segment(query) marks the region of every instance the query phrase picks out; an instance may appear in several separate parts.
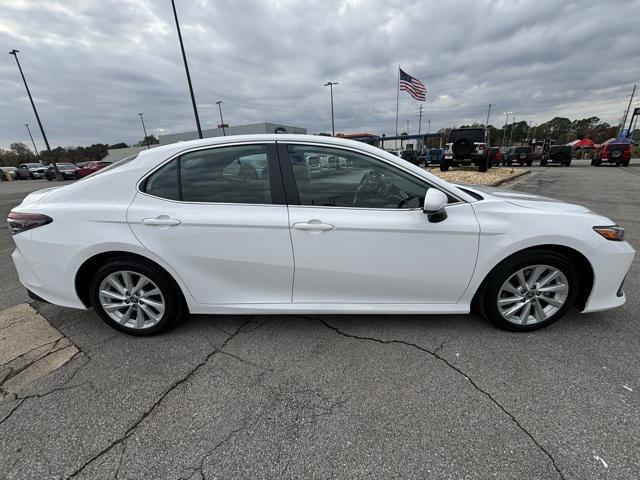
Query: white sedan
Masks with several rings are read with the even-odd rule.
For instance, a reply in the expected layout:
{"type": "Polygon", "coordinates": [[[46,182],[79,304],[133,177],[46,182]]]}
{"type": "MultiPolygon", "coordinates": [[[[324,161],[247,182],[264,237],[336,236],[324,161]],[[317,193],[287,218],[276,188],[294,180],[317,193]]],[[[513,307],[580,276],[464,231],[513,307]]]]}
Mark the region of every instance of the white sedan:
{"type": "Polygon", "coordinates": [[[259,135],[205,139],[146,150],[75,183],[32,193],[8,215],[16,247],[12,256],[21,281],[33,297],[69,308],[92,308],[115,329],[134,334],[149,334],[165,330],[186,314],[284,314],[289,313],[462,314],[474,308],[500,327],[525,332],[557,321],[572,305],[584,313],[607,309],[624,304],[623,280],[636,252],[623,238],[624,230],[609,219],[581,207],[533,195],[453,185],[385,151],[362,143],[319,136],[259,135]],[[310,176],[308,158],[344,158],[345,167],[310,176]]]}

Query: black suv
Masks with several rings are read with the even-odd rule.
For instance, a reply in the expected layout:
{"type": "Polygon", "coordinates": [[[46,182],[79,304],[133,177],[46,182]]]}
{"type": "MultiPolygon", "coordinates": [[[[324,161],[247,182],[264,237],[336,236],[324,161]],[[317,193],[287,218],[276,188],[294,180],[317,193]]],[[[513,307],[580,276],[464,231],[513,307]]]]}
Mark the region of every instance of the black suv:
{"type": "Polygon", "coordinates": [[[451,166],[470,165],[472,164],[479,167],[479,172],[486,172],[490,165],[486,150],[486,141],[485,130],[482,128],[463,128],[459,129],[455,129],[450,132],[444,158],[440,163],[440,171],[448,171],[451,166]]]}
{"type": "Polygon", "coordinates": [[[514,162],[522,166],[525,164],[528,166],[531,166],[533,162],[533,151],[532,147],[528,146],[521,146],[517,147],[513,147],[510,151],[506,162],[510,167],[514,162]]]}
{"type": "Polygon", "coordinates": [[[551,163],[558,163],[564,166],[570,166],[572,158],[572,147],[564,145],[552,145],[547,152],[543,154],[540,162],[541,166],[545,166],[551,163]]]}

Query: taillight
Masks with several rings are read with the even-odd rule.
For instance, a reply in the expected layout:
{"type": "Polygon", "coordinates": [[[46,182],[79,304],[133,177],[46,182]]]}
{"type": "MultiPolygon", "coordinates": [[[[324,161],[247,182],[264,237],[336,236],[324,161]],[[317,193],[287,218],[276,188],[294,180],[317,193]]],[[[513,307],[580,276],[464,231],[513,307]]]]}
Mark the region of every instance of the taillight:
{"type": "Polygon", "coordinates": [[[9,227],[13,235],[38,227],[51,223],[53,219],[47,215],[39,214],[26,213],[10,212],[7,219],[9,227]]]}

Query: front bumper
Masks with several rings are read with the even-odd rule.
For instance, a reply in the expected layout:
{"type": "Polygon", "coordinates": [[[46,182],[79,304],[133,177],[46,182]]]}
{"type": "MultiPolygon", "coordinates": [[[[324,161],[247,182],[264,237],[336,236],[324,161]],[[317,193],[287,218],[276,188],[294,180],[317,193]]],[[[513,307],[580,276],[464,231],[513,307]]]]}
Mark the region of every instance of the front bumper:
{"type": "Polygon", "coordinates": [[[635,251],[628,242],[616,242],[606,241],[602,251],[595,249],[591,251],[589,256],[594,272],[594,281],[591,293],[582,312],[595,312],[617,307],[624,304],[626,300],[622,285],[635,256],[635,251]]]}

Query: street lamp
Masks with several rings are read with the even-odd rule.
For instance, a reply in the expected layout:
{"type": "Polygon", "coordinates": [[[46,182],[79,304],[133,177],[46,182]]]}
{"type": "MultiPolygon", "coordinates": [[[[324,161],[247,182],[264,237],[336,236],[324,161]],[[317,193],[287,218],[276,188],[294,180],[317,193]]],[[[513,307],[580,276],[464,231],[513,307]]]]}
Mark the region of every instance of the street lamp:
{"type": "Polygon", "coordinates": [[[332,136],[335,136],[334,114],[333,95],[333,85],[337,85],[340,83],[336,82],[328,82],[323,86],[329,86],[330,88],[331,102],[331,112],[332,132],[332,136]]]}
{"type": "Polygon", "coordinates": [[[503,135],[502,145],[500,146],[505,147],[506,133],[508,127],[509,115],[510,115],[514,112],[503,112],[503,116],[504,114],[506,117],[505,123],[505,127],[503,135]]]}
{"type": "MultiPolygon", "coordinates": [[[[17,54],[19,50],[14,49],[9,52],[9,54],[14,56],[15,59],[29,98],[37,121],[43,138],[48,152],[51,152],[50,146],[38,113],[33,99],[31,94],[25,77],[22,70],[17,54]]],[[[54,159],[53,163],[55,173],[56,171],[56,176],[59,177],[59,173],[57,165],[54,159]]]]}
{"type": "Polygon", "coordinates": [[[219,109],[221,122],[221,126],[223,131],[223,136],[226,136],[225,124],[224,123],[222,114],[221,105],[223,103],[222,100],[218,100],[220,101],[216,101],[217,106],[218,104],[219,109]]]}
{"type": "Polygon", "coordinates": [[[39,156],[39,152],[38,151],[34,140],[32,135],[30,131],[29,124],[27,123],[25,123],[25,125],[27,129],[33,145],[36,156],[36,157],[39,156]]]}
{"type": "Polygon", "coordinates": [[[138,113],[138,114],[140,117],[142,124],[144,135],[144,140],[146,143],[147,149],[150,149],[148,136],[146,130],[145,124],[143,118],[143,113],[138,113]]]}
{"type": "Polygon", "coordinates": [[[176,27],[180,45],[186,74],[193,108],[199,138],[202,139],[203,137],[198,113],[191,80],[184,47],[179,24],[177,13],[174,0],[171,0],[174,16],[176,27]]]}

